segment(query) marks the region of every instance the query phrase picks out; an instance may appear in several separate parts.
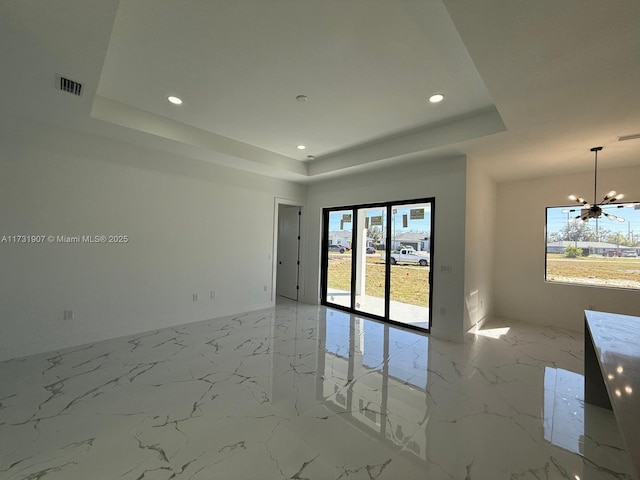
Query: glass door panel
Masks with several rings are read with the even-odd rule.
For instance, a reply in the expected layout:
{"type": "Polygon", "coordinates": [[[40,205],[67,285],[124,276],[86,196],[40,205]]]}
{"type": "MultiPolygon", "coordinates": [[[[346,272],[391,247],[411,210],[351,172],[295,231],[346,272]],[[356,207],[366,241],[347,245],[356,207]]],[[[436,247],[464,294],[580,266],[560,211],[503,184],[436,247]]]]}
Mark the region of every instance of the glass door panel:
{"type": "Polygon", "coordinates": [[[357,235],[358,248],[356,248],[355,269],[355,307],[356,311],[385,317],[385,265],[383,255],[386,246],[387,228],[387,206],[360,208],[356,210],[358,230],[357,235]]]}
{"type": "Polygon", "coordinates": [[[327,267],[326,273],[327,285],[325,301],[345,307],[351,308],[352,252],[353,233],[352,229],[353,221],[353,210],[330,211],[328,220],[327,267]]]}
{"type": "Polygon", "coordinates": [[[395,204],[391,206],[391,262],[389,320],[422,328],[429,328],[429,316],[431,245],[431,202],[410,204],[395,204]]]}

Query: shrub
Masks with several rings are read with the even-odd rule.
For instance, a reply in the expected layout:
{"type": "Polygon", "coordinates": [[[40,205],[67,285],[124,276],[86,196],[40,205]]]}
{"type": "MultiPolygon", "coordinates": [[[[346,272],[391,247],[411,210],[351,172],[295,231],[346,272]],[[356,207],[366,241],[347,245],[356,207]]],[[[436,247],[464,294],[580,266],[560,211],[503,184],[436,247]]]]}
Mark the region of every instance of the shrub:
{"type": "Polygon", "coordinates": [[[567,258],[575,258],[579,257],[583,255],[583,250],[574,246],[566,246],[564,256],[567,258]]]}

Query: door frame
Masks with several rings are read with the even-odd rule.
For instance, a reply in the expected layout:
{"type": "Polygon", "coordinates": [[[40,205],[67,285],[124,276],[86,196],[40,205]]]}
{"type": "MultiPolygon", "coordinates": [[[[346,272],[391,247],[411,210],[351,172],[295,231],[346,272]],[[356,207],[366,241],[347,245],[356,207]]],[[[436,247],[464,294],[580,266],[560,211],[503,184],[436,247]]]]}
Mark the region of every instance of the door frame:
{"type": "Polygon", "coordinates": [[[435,218],[436,200],[434,196],[425,198],[378,202],[334,207],[327,207],[322,209],[322,225],[320,275],[321,304],[336,309],[378,320],[391,324],[418,331],[429,333],[432,327],[433,313],[433,301],[434,281],[433,268],[435,237],[435,218]],[[430,231],[429,274],[429,315],[427,328],[418,327],[390,319],[390,304],[391,270],[390,259],[391,255],[391,224],[387,218],[385,252],[386,256],[385,267],[385,314],[381,316],[360,311],[355,309],[355,292],[353,286],[355,282],[355,265],[352,261],[351,270],[351,295],[350,308],[327,301],[328,283],[328,250],[329,216],[331,212],[350,210],[353,218],[352,251],[354,255],[358,254],[357,249],[361,242],[357,237],[357,220],[356,209],[383,207],[387,209],[387,217],[394,206],[403,205],[410,205],[416,203],[427,203],[431,205],[430,231]]]}
{"type": "Polygon", "coordinates": [[[300,201],[290,199],[275,197],[274,201],[273,244],[271,257],[272,261],[272,273],[271,292],[270,299],[274,305],[276,300],[277,280],[277,267],[278,245],[279,210],[280,205],[298,207],[300,212],[299,219],[299,228],[298,255],[298,302],[303,291],[302,287],[303,275],[301,275],[301,269],[302,263],[300,259],[303,258],[302,245],[301,239],[303,227],[303,206],[300,201]]]}

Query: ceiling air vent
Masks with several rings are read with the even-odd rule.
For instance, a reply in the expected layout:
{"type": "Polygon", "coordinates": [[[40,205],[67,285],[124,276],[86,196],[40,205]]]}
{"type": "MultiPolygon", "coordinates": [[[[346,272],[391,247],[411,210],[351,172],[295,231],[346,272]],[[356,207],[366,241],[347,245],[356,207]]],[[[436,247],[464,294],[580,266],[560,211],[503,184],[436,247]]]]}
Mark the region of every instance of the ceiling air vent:
{"type": "Polygon", "coordinates": [[[82,84],[74,81],[68,78],[62,76],[58,76],[59,81],[58,82],[58,86],[60,90],[70,93],[77,96],[80,96],[82,92],[83,86],[82,84]]]}

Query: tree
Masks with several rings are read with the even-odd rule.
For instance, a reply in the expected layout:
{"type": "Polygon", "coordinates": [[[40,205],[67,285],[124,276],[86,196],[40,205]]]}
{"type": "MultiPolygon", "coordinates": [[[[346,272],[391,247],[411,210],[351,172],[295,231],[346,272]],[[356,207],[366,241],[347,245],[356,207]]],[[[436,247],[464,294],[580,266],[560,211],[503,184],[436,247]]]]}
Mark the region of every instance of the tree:
{"type": "Polygon", "coordinates": [[[566,232],[566,240],[573,241],[586,241],[591,231],[591,230],[587,224],[588,223],[577,220],[568,223],[567,227],[565,228],[566,232]]]}
{"type": "Polygon", "coordinates": [[[553,232],[548,235],[548,242],[563,241],[588,241],[592,239],[594,235],[594,233],[586,223],[575,219],[568,222],[564,228],[558,232],[553,232]]]}
{"type": "Polygon", "coordinates": [[[596,235],[596,232],[594,232],[594,241],[596,241],[605,242],[609,236],[613,233],[612,231],[604,228],[599,228],[596,235]]]}
{"type": "Polygon", "coordinates": [[[610,243],[616,244],[618,247],[622,245],[625,246],[629,245],[629,239],[619,232],[615,232],[617,233],[611,234],[608,236],[607,241],[610,243]]]}
{"type": "Polygon", "coordinates": [[[382,229],[380,226],[371,226],[368,230],[367,232],[368,236],[373,244],[376,245],[381,243],[383,238],[382,229]]]}
{"type": "Polygon", "coordinates": [[[601,241],[602,236],[602,232],[589,229],[586,233],[586,240],[588,241],[597,242],[601,241]]]}
{"type": "Polygon", "coordinates": [[[565,238],[562,232],[549,232],[547,236],[547,240],[549,243],[561,241],[565,238]]]}

